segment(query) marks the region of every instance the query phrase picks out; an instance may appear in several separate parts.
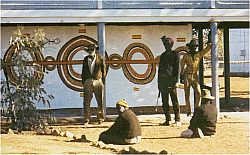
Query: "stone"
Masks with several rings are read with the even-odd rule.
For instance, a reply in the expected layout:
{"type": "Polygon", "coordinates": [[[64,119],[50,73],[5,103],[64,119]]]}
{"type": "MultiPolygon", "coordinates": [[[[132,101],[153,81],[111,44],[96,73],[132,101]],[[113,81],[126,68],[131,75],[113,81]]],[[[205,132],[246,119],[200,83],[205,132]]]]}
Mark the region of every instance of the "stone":
{"type": "Polygon", "coordinates": [[[118,152],[118,154],[129,154],[129,151],[123,148],[123,149],[118,152]]]}
{"type": "Polygon", "coordinates": [[[60,136],[65,137],[66,137],[66,132],[62,132],[61,131],[60,136]]]}
{"type": "Polygon", "coordinates": [[[66,137],[72,138],[76,137],[75,136],[72,132],[68,131],[65,132],[66,137]]]}
{"type": "Polygon", "coordinates": [[[44,129],[45,134],[47,135],[51,135],[52,133],[52,127],[51,129],[47,127],[44,129]]]}
{"type": "Polygon", "coordinates": [[[91,144],[89,145],[93,146],[97,146],[98,142],[91,142],[91,144]]]}
{"type": "Polygon", "coordinates": [[[101,142],[103,141],[98,141],[98,147],[102,149],[106,148],[105,147],[105,143],[101,142]]]}
{"type": "Polygon", "coordinates": [[[52,131],[52,135],[57,136],[59,136],[61,132],[60,131],[59,129],[53,129],[52,131]]]}
{"type": "Polygon", "coordinates": [[[115,149],[115,146],[112,144],[106,144],[106,148],[109,149],[115,149]]]}
{"type": "Polygon", "coordinates": [[[81,140],[87,140],[86,135],[81,135],[81,140]]]}
{"type": "Polygon", "coordinates": [[[134,147],[129,147],[129,153],[132,154],[139,154],[140,152],[133,148],[134,147]]]}
{"type": "Polygon", "coordinates": [[[167,154],[169,153],[165,150],[163,150],[158,153],[160,154],[167,154]]]}
{"type": "Polygon", "coordinates": [[[8,134],[15,134],[13,130],[12,129],[8,129],[8,134]]]}
{"type": "Polygon", "coordinates": [[[44,135],[45,133],[45,131],[41,128],[40,127],[35,130],[36,134],[40,135],[44,135]]]}

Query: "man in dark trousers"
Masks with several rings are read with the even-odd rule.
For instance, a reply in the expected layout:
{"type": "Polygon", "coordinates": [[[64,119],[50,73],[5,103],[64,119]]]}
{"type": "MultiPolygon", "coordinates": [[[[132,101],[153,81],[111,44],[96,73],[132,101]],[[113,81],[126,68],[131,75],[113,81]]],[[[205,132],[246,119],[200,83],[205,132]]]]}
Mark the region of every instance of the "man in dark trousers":
{"type": "Polygon", "coordinates": [[[105,81],[106,73],[106,68],[105,63],[103,59],[96,50],[96,46],[93,44],[91,44],[87,46],[86,51],[89,55],[84,58],[84,60],[82,68],[82,80],[84,88],[83,87],[84,93],[84,100],[83,104],[84,108],[84,125],[88,124],[90,120],[90,104],[93,97],[93,92],[95,95],[95,97],[98,105],[98,109],[97,113],[98,123],[100,124],[104,121],[103,106],[103,94],[105,81]]]}
{"type": "Polygon", "coordinates": [[[170,125],[169,121],[171,121],[171,118],[169,104],[169,93],[171,98],[173,106],[173,109],[175,117],[175,123],[176,127],[181,125],[180,118],[180,112],[179,103],[177,97],[177,93],[176,88],[178,80],[179,62],[179,60],[178,53],[172,50],[172,49],[174,42],[171,38],[166,38],[166,36],[162,36],[161,39],[165,48],[165,52],[162,53],[160,57],[159,67],[158,72],[158,88],[162,97],[162,99],[163,105],[162,105],[166,120],[162,125],[168,126],[170,125]]]}
{"type": "Polygon", "coordinates": [[[201,106],[197,108],[194,112],[194,114],[190,121],[190,126],[189,124],[188,130],[182,132],[181,135],[183,137],[194,137],[199,138],[210,137],[214,135],[216,131],[217,115],[217,110],[216,106],[212,103],[212,101],[214,98],[215,97],[211,96],[210,91],[207,89],[203,89],[202,93],[202,97],[201,106]]]}
{"type": "Polygon", "coordinates": [[[127,102],[123,99],[119,101],[118,101],[116,105],[116,109],[117,109],[119,114],[115,121],[115,123],[107,130],[101,133],[98,141],[101,141],[107,144],[135,144],[140,142],[141,140],[141,127],[138,119],[134,112],[130,110],[127,102]]]}

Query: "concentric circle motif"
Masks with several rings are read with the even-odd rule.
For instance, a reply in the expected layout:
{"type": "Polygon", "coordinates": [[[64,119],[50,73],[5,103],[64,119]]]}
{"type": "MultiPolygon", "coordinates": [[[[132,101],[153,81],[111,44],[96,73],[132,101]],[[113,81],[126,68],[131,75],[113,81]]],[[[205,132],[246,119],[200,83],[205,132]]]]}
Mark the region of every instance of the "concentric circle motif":
{"type": "MultiPolygon", "coordinates": [[[[56,67],[56,65],[45,65],[45,68],[49,71],[53,71],[56,67]]],[[[55,61],[55,58],[51,56],[47,56],[45,59],[46,62],[55,61]]]]}
{"type": "Polygon", "coordinates": [[[160,56],[161,55],[158,56],[154,59],[158,62],[157,65],[159,68],[160,56]]]}
{"type": "Polygon", "coordinates": [[[118,54],[112,54],[109,56],[109,60],[114,62],[112,64],[109,64],[109,65],[111,68],[116,70],[121,68],[122,66],[122,64],[116,63],[115,62],[116,61],[121,61],[122,60],[122,56],[121,56],[118,54]]]}
{"type": "MultiPolygon", "coordinates": [[[[96,44],[97,46],[97,41],[87,36],[82,35],[74,38],[70,40],[62,47],[58,53],[57,57],[57,61],[62,62],[69,62],[73,60],[83,60],[84,56],[88,55],[87,54],[85,50],[83,49],[90,44],[96,44]],[[86,55],[83,54],[86,53],[86,55]]],[[[74,65],[70,64],[71,65],[66,64],[64,65],[57,65],[57,67],[58,73],[60,78],[67,87],[73,90],[81,92],[83,91],[83,86],[81,76],[82,64],[78,64],[74,65]]],[[[105,50],[105,57],[108,61],[108,56],[105,50]]],[[[108,72],[108,65],[106,71],[108,72]]]]}
{"type": "MultiPolygon", "coordinates": [[[[79,54],[83,56],[79,59],[82,60],[83,60],[84,57],[83,52],[85,52],[84,47],[88,46],[90,44],[96,44],[97,46],[97,41],[87,36],[81,35],[80,35],[68,41],[60,50],[57,56],[57,61],[67,62],[68,61],[74,60],[74,55],[75,57],[78,53],[79,54]]],[[[65,85],[69,88],[76,91],[82,92],[83,90],[83,86],[81,76],[81,69],[82,65],[74,65],[76,66],[70,65],[57,65],[57,68],[59,76],[65,85]],[[77,68],[78,66],[78,71],[75,70],[75,66],[77,68]]]]}
{"type": "Polygon", "coordinates": [[[177,47],[174,51],[176,51],[178,53],[184,51],[184,52],[188,52],[189,50],[187,46],[181,46],[177,47]]]}
{"type": "MultiPolygon", "coordinates": [[[[11,63],[12,59],[14,56],[17,49],[17,47],[13,45],[11,45],[7,50],[4,56],[4,61],[7,63],[11,63]]],[[[28,61],[43,61],[44,59],[43,55],[42,55],[41,51],[36,51],[38,52],[31,53],[31,49],[29,47],[25,47],[25,49],[24,50],[28,52],[30,55],[31,60],[28,61]]],[[[16,81],[18,76],[15,70],[15,66],[11,66],[13,65],[9,66],[8,66],[6,70],[7,70],[7,74],[9,79],[11,83],[16,84],[16,81]]],[[[35,67],[38,72],[43,72],[44,68],[44,66],[42,65],[36,65],[35,64],[34,69],[35,67]]],[[[35,73],[33,76],[33,78],[40,80],[42,80],[44,77],[44,75],[38,75],[38,73],[35,73]]]]}
{"type": "MultiPolygon", "coordinates": [[[[143,73],[138,73],[130,63],[122,65],[123,72],[127,79],[133,83],[138,84],[142,84],[140,85],[146,84],[152,81],[156,73],[156,65],[154,64],[138,64],[141,65],[146,65],[146,71],[143,73]]],[[[133,56],[136,54],[140,54],[145,58],[141,60],[154,60],[154,57],[150,49],[145,45],[141,43],[132,43],[126,48],[123,54],[123,60],[128,60],[126,61],[132,60],[133,56]]]]}

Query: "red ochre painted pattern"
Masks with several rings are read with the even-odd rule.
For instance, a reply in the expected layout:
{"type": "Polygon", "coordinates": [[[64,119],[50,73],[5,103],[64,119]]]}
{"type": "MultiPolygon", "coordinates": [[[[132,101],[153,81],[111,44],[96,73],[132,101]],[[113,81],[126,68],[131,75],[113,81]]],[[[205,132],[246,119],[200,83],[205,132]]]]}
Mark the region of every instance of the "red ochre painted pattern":
{"type": "MultiPolygon", "coordinates": [[[[46,56],[45,60],[41,52],[39,52],[32,56],[32,60],[28,62],[37,66],[39,71],[43,71],[45,67],[49,71],[53,71],[57,67],[58,74],[65,85],[72,90],[81,92],[83,89],[80,73],[74,70],[73,65],[82,65],[83,60],[73,60],[75,55],[80,51],[84,51],[84,47],[90,44],[98,44],[97,41],[87,36],[81,35],[68,41],[59,51],[56,60],[51,56],[46,56]]],[[[105,61],[109,69],[109,67],[116,70],[122,67],[124,75],[130,82],[141,85],[149,83],[154,79],[156,72],[156,67],[159,63],[159,56],[154,58],[153,54],[149,48],[145,45],[141,43],[132,43],[125,49],[122,57],[118,54],[114,53],[108,56],[106,52],[105,61]],[[144,73],[138,73],[131,64],[142,64],[146,65],[146,69],[144,73]],[[143,56],[142,60],[133,60],[133,56],[139,53],[143,56]]],[[[4,60],[7,66],[7,73],[13,83],[15,82],[17,75],[15,72],[14,67],[11,63],[11,58],[16,48],[11,45],[4,55],[4,60]]],[[[175,49],[176,52],[187,51],[187,47],[182,46],[175,49]]],[[[40,79],[45,78],[43,77],[39,77],[40,79]]],[[[37,78],[39,76],[33,75],[37,78]]],[[[28,47],[26,50],[29,51],[28,47]]]]}

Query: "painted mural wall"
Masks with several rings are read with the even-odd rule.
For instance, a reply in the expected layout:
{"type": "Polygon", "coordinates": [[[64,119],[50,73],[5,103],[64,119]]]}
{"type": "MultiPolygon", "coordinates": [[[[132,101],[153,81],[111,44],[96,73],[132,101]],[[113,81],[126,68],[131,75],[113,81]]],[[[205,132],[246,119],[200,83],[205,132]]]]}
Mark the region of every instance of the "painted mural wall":
{"type": "MultiPolygon", "coordinates": [[[[157,74],[158,67],[156,63],[161,53],[165,50],[160,38],[161,36],[165,35],[174,39],[175,43],[173,49],[181,46],[185,46],[187,42],[189,42],[192,37],[192,29],[191,25],[174,25],[176,26],[164,25],[134,26],[107,26],[106,27],[106,59],[110,62],[108,65],[108,73],[106,81],[106,107],[114,107],[116,102],[122,98],[126,99],[131,107],[142,106],[155,106],[158,94],[157,81],[157,74]],[[144,64],[123,64],[115,63],[124,60],[128,61],[133,60],[146,60],[154,63],[144,64]]],[[[83,47],[90,43],[94,43],[97,44],[97,26],[43,26],[48,41],[42,53],[41,60],[44,61],[54,61],[69,62],[77,60],[82,60],[87,55],[83,47]]],[[[80,77],[82,64],[73,64],[71,65],[46,65],[45,70],[49,73],[44,75],[44,87],[46,88],[47,92],[53,94],[55,97],[51,104],[51,108],[82,108],[83,104],[81,79],[80,77]]],[[[1,50],[1,58],[11,57],[11,51],[9,50],[9,38],[17,27],[2,27],[1,50]]],[[[25,26],[23,32],[33,34],[34,29],[39,27],[31,26],[25,26]]],[[[180,104],[184,104],[184,93],[183,89],[178,89],[180,104]]],[[[92,106],[96,106],[95,98],[93,98],[92,106]]],[[[4,78],[2,70],[1,72],[1,78],[4,78]]],[[[38,105],[38,108],[43,108],[43,105],[38,105]]],[[[159,104],[161,105],[161,100],[159,100],[159,104]]]]}

